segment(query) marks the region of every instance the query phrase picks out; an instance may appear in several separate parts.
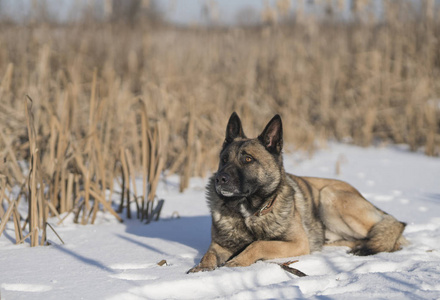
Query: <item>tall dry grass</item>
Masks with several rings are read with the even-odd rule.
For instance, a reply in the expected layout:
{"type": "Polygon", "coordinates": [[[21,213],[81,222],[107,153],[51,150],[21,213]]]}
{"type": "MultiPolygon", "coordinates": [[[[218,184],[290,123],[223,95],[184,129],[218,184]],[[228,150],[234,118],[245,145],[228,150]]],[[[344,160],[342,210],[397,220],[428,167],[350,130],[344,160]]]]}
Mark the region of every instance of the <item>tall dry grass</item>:
{"type": "Polygon", "coordinates": [[[68,212],[74,213],[76,222],[84,224],[93,223],[99,210],[110,211],[119,219],[110,202],[119,190],[119,213],[131,204],[136,206],[139,218],[150,221],[160,210],[161,204],[154,209],[157,184],[163,172],[181,174],[181,191],[187,187],[189,176],[203,176],[216,167],[218,148],[223,139],[226,122],[232,111],[237,111],[242,118],[247,135],[254,136],[276,112],[283,116],[286,145],[312,153],[319,143],[331,139],[367,146],[376,142],[409,144],[412,150],[423,149],[427,155],[438,155],[440,151],[440,22],[437,15],[413,12],[390,4],[383,20],[345,23],[327,18],[319,21],[303,16],[295,22],[248,28],[210,29],[162,27],[155,28],[91,23],[86,25],[68,26],[41,25],[31,27],[1,24],[0,29],[0,198],[1,231],[12,216],[17,224],[17,242],[23,241],[23,218],[30,227],[27,231],[36,238],[31,244],[43,243],[48,216],[68,212]],[[17,205],[20,201],[28,201],[30,209],[28,218],[18,215],[17,205]],[[133,180],[136,175],[142,176],[144,183],[142,190],[137,190],[133,180]]]}

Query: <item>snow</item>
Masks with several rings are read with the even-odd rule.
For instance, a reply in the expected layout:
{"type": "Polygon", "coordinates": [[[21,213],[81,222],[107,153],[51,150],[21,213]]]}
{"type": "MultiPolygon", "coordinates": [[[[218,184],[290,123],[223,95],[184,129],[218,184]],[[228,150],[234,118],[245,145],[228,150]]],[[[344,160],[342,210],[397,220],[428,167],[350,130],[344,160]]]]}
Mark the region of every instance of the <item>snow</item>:
{"type": "Polygon", "coordinates": [[[299,175],[337,178],[350,182],[374,204],[408,224],[404,234],[411,244],[400,251],[365,257],[351,256],[344,247],[326,247],[323,251],[300,257],[255,263],[246,268],[222,268],[209,272],[186,274],[187,270],[198,262],[209,246],[211,220],[204,196],[204,186],[207,179],[193,178],[189,189],[181,195],[178,191],[178,179],[174,177],[164,178],[157,193],[166,200],[160,220],[146,226],[135,219],[120,224],[111,215],[102,213],[98,217],[98,224],[83,226],[73,224],[70,217],[62,224],[56,227],[57,219],[52,219],[51,223],[65,242],[64,246],[49,229],[50,246],[30,248],[28,243],[16,246],[12,222],[0,239],[0,299],[7,299],[267,299],[309,298],[314,299],[377,299],[440,299],[440,159],[409,152],[402,146],[391,146],[380,148],[363,148],[331,143],[327,149],[320,150],[310,159],[300,154],[285,154],[286,171],[299,175]],[[291,265],[309,276],[300,278],[281,269],[275,262],[285,262],[293,259],[300,260],[291,265]],[[335,174],[337,161],[341,162],[339,175],[335,174]],[[156,265],[163,258],[168,262],[163,266],[156,265]]]}

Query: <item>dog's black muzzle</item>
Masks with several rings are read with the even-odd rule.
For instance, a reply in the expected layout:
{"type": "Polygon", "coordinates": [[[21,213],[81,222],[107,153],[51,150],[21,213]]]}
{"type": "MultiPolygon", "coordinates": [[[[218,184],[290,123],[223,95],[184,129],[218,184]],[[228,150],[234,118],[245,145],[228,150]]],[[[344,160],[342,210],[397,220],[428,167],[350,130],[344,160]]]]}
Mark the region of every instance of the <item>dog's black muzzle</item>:
{"type": "Polygon", "coordinates": [[[215,186],[216,192],[220,195],[224,197],[234,197],[241,196],[242,194],[240,190],[240,186],[238,178],[236,174],[232,174],[229,172],[227,172],[224,170],[218,172],[215,176],[215,186]]]}
{"type": "Polygon", "coordinates": [[[224,172],[220,172],[216,174],[215,180],[215,184],[218,185],[227,185],[229,182],[231,177],[228,173],[224,172]]]}

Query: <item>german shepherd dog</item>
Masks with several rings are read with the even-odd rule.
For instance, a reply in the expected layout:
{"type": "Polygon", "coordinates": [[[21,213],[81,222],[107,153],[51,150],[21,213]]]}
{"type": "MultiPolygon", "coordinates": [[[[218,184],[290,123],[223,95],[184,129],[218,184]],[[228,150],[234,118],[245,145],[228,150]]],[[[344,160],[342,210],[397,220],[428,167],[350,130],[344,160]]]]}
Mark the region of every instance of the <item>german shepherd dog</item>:
{"type": "Polygon", "coordinates": [[[207,198],[212,217],[212,240],[211,245],[199,264],[187,273],[212,270],[220,266],[234,267],[252,265],[255,261],[298,256],[321,250],[324,245],[339,246],[348,246],[355,255],[368,255],[399,250],[406,242],[402,234],[406,224],[398,221],[392,216],[377,208],[369,202],[351,185],[339,180],[297,176],[285,173],[282,156],[283,138],[282,122],[279,115],[275,115],[258,137],[250,139],[245,136],[239,116],[234,112],[230,117],[226,130],[226,137],[221,150],[218,171],[211,177],[207,187],[207,198]]]}

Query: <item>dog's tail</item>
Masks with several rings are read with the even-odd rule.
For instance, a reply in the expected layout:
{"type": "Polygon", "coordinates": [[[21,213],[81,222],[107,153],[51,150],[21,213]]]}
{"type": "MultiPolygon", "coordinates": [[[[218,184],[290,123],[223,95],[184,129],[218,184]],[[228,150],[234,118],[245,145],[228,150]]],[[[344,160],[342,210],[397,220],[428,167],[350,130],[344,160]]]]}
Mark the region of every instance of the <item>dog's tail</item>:
{"type": "Polygon", "coordinates": [[[364,256],[367,255],[372,255],[381,252],[393,252],[401,249],[401,247],[408,244],[408,241],[404,238],[402,234],[406,224],[397,220],[392,216],[385,213],[383,219],[372,227],[368,233],[367,237],[364,239],[352,250],[353,254],[364,256]]]}

